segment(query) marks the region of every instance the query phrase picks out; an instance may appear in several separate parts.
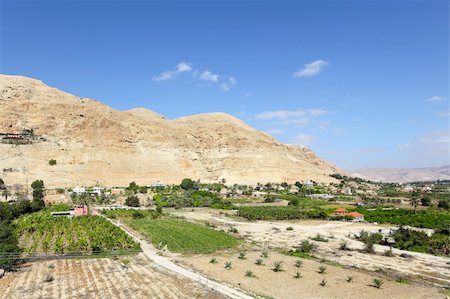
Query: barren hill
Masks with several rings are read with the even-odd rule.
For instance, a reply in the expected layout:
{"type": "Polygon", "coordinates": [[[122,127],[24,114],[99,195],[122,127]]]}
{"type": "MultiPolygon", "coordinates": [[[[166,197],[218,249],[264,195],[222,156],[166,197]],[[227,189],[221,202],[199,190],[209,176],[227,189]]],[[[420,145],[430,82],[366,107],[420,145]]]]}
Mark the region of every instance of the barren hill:
{"type": "MultiPolygon", "coordinates": [[[[322,160],[306,147],[287,145],[279,142],[267,134],[254,129],[235,117],[224,113],[212,113],[191,116],[170,120],[150,110],[138,108],[127,111],[118,111],[95,100],[77,97],[46,85],[38,80],[17,76],[0,75],[0,134],[20,133],[24,128],[33,129],[34,136],[31,144],[18,144],[14,139],[3,139],[0,145],[0,170],[6,170],[1,175],[8,185],[41,179],[51,186],[67,186],[100,184],[107,186],[123,186],[134,180],[140,184],[150,184],[157,180],[167,183],[178,183],[186,176],[206,182],[216,182],[224,178],[229,183],[242,183],[249,184],[304,180],[309,179],[321,182],[328,182],[334,180],[327,175],[341,171],[332,165],[322,160]],[[52,166],[47,162],[54,158],[58,163],[52,166]],[[8,145],[5,141],[13,141],[8,145]]],[[[19,134],[17,138],[24,138],[19,134]]]]}
{"type": "Polygon", "coordinates": [[[417,168],[368,168],[355,170],[353,175],[376,181],[387,182],[392,182],[403,183],[419,181],[427,181],[446,180],[450,180],[450,165],[439,167],[417,168]]]}

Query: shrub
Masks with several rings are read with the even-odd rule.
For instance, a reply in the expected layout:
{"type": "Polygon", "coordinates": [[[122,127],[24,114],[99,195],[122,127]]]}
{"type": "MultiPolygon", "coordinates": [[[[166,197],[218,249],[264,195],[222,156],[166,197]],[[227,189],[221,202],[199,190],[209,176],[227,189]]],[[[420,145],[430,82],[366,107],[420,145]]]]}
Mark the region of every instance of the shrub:
{"type": "Polygon", "coordinates": [[[318,273],[322,274],[326,274],[326,271],[327,267],[322,265],[319,267],[319,269],[318,273]]]}
{"type": "Polygon", "coordinates": [[[51,159],[48,161],[49,165],[53,166],[57,164],[57,161],[55,159],[51,159]]]}
{"type": "Polygon", "coordinates": [[[373,287],[378,288],[376,289],[380,289],[381,287],[384,283],[384,281],[383,280],[378,278],[374,278],[372,282],[373,283],[373,287]]]}
{"type": "Polygon", "coordinates": [[[367,243],[366,243],[363,249],[364,252],[369,253],[375,253],[374,248],[374,244],[370,242],[369,242],[367,243]]]}
{"type": "Polygon", "coordinates": [[[298,260],[297,259],[294,265],[295,267],[300,268],[302,266],[303,262],[304,261],[298,260]]]}
{"type": "Polygon", "coordinates": [[[256,265],[263,265],[263,260],[260,258],[258,258],[255,262],[256,265]]]}
{"type": "Polygon", "coordinates": [[[325,279],[321,279],[323,280],[319,283],[319,285],[324,286],[326,286],[327,282],[325,279]]]}
{"type": "Polygon", "coordinates": [[[353,281],[354,277],[352,276],[347,276],[347,277],[346,281],[350,283],[351,282],[353,281]]]}
{"type": "Polygon", "coordinates": [[[210,262],[210,263],[214,264],[217,263],[217,259],[215,257],[211,259],[210,262]]]}
{"type": "Polygon", "coordinates": [[[303,240],[300,245],[297,249],[297,251],[305,253],[312,253],[315,249],[315,245],[311,242],[307,240],[303,240]]]}
{"type": "Polygon", "coordinates": [[[284,271],[282,267],[282,263],[284,262],[280,261],[277,261],[273,263],[275,264],[274,265],[272,269],[275,272],[280,272],[284,271]]]}
{"type": "Polygon", "coordinates": [[[293,277],[297,279],[302,277],[301,273],[298,271],[296,271],[295,275],[293,277]]]}
{"type": "Polygon", "coordinates": [[[392,257],[394,256],[392,248],[388,248],[390,249],[385,250],[383,254],[384,256],[388,257],[392,257]]]}
{"type": "Polygon", "coordinates": [[[443,199],[439,201],[438,206],[439,208],[450,209],[450,200],[448,199],[443,199]]]}
{"type": "Polygon", "coordinates": [[[318,233],[316,236],[311,238],[312,240],[322,242],[328,242],[329,240],[320,234],[318,233]]]}
{"type": "Polygon", "coordinates": [[[348,246],[348,242],[344,240],[343,239],[340,243],[339,248],[339,250],[343,250],[346,251],[351,249],[348,246]]]}
{"type": "Polygon", "coordinates": [[[267,258],[268,256],[268,251],[267,250],[263,250],[261,254],[262,259],[263,258],[267,258]]]}
{"type": "Polygon", "coordinates": [[[126,200],[125,204],[128,206],[135,207],[139,207],[140,205],[140,204],[139,200],[137,196],[129,196],[126,200]]]}
{"type": "Polygon", "coordinates": [[[140,219],[145,218],[145,214],[140,211],[133,211],[132,216],[133,219],[140,219]]]}
{"type": "Polygon", "coordinates": [[[225,261],[225,268],[226,270],[230,270],[232,267],[232,262],[231,261],[227,261],[226,263],[225,261]]]}
{"type": "Polygon", "coordinates": [[[238,233],[238,230],[233,226],[231,227],[230,227],[228,231],[230,232],[228,233],[234,233],[234,234],[238,233]]]}
{"type": "Polygon", "coordinates": [[[395,280],[397,283],[404,284],[408,284],[409,282],[409,280],[405,277],[401,275],[401,276],[396,277],[395,280]]]}
{"type": "Polygon", "coordinates": [[[239,252],[239,257],[238,258],[242,260],[246,259],[246,254],[248,254],[244,251],[240,251],[242,252],[239,252]]]}
{"type": "Polygon", "coordinates": [[[245,274],[245,276],[251,278],[255,278],[256,277],[252,271],[248,270],[247,270],[245,274]]]}
{"type": "Polygon", "coordinates": [[[292,226],[290,226],[285,229],[289,231],[290,231],[294,230],[292,226]]]}

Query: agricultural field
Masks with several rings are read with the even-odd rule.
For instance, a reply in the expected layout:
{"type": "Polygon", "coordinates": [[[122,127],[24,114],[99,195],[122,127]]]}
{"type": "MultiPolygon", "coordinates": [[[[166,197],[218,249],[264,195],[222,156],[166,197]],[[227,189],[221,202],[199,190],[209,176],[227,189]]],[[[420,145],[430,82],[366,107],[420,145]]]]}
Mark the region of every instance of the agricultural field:
{"type": "Polygon", "coordinates": [[[281,220],[304,219],[323,219],[327,218],[327,214],[324,210],[318,209],[304,209],[297,206],[262,206],[258,207],[238,207],[238,215],[249,220],[281,220]]]}
{"type": "Polygon", "coordinates": [[[442,210],[437,210],[431,209],[415,211],[411,209],[399,209],[385,210],[379,209],[375,210],[357,209],[357,211],[363,214],[366,221],[370,222],[387,223],[401,225],[406,225],[421,228],[432,228],[430,229],[439,228],[450,227],[450,212],[442,210]]]}
{"type": "Polygon", "coordinates": [[[239,237],[251,244],[257,244],[265,248],[278,248],[284,251],[298,248],[303,241],[307,240],[314,244],[312,255],[342,264],[372,272],[385,272],[396,273],[407,276],[415,277],[422,281],[426,281],[438,285],[447,285],[450,278],[450,269],[448,265],[448,258],[441,256],[436,256],[424,253],[400,250],[394,248],[390,256],[385,255],[390,247],[375,244],[373,253],[364,252],[364,243],[355,239],[354,235],[363,231],[375,233],[381,231],[386,235],[397,227],[385,225],[377,225],[369,223],[359,223],[344,221],[310,220],[270,221],[250,221],[230,215],[226,215],[220,211],[209,209],[197,209],[192,212],[190,208],[183,210],[173,210],[173,213],[191,220],[213,224],[218,228],[227,230],[231,227],[235,228],[239,237]],[[340,250],[342,242],[346,242],[347,250],[340,250]],[[318,234],[323,241],[319,241],[318,234]]]}
{"type": "Polygon", "coordinates": [[[224,297],[218,294],[205,289],[196,283],[154,268],[143,254],[117,259],[108,258],[88,259],[70,259],[47,261],[41,261],[24,264],[17,272],[8,272],[5,277],[0,279],[0,299],[18,299],[59,298],[65,299],[92,298],[110,299],[129,298],[211,298],[219,299],[224,297]]]}
{"type": "Polygon", "coordinates": [[[127,234],[104,218],[99,216],[86,216],[70,218],[60,217],[53,217],[50,213],[51,209],[47,209],[40,212],[24,215],[15,220],[14,224],[19,240],[19,244],[25,254],[29,255],[42,254],[65,254],[88,253],[103,253],[113,251],[136,252],[140,251],[139,245],[135,242],[127,234]]]}
{"type": "Polygon", "coordinates": [[[301,259],[271,251],[267,251],[267,256],[263,255],[263,251],[256,250],[247,252],[243,258],[241,254],[201,255],[177,258],[180,262],[198,270],[202,273],[241,288],[246,291],[253,292],[267,298],[277,298],[290,299],[303,298],[354,298],[361,299],[384,298],[443,298],[444,296],[439,288],[428,287],[416,284],[401,276],[394,278],[385,277],[382,273],[375,273],[371,274],[353,269],[347,269],[329,262],[311,259],[301,259]]]}
{"type": "Polygon", "coordinates": [[[235,247],[239,242],[238,238],[223,231],[218,231],[204,225],[193,223],[185,220],[173,218],[167,218],[155,219],[155,213],[151,211],[113,210],[102,212],[109,217],[116,219],[118,218],[122,220],[131,228],[150,240],[152,244],[160,248],[167,245],[168,250],[173,252],[190,253],[209,253],[235,247]]]}

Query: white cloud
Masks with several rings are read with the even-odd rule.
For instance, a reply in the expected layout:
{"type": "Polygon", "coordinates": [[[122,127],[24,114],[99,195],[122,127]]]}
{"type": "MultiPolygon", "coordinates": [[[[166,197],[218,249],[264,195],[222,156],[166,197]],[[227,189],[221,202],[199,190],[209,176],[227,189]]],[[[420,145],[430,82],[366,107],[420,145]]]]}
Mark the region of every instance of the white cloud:
{"type": "Polygon", "coordinates": [[[438,103],[446,101],[447,98],[443,96],[433,96],[431,97],[426,99],[425,101],[429,102],[438,103]]]}
{"type": "Polygon", "coordinates": [[[255,118],[261,120],[274,120],[281,124],[285,125],[290,124],[305,125],[309,123],[309,117],[315,117],[323,115],[329,113],[328,111],[321,109],[306,109],[304,110],[290,110],[266,111],[262,113],[256,115],[255,118]]]}
{"type": "Polygon", "coordinates": [[[157,76],[153,77],[153,80],[156,81],[164,81],[173,79],[175,76],[175,72],[167,71],[166,71],[157,76]]]}
{"type": "Polygon", "coordinates": [[[242,97],[246,98],[244,97],[248,97],[252,96],[252,93],[251,92],[247,92],[244,94],[243,95],[242,97]]]}
{"type": "Polygon", "coordinates": [[[437,116],[442,117],[450,117],[450,110],[445,112],[440,112],[436,113],[437,116]]]}
{"type": "Polygon", "coordinates": [[[189,72],[193,69],[192,68],[188,63],[182,62],[177,65],[177,69],[176,72],[178,73],[189,72]]]}
{"type": "Polygon", "coordinates": [[[280,129],[270,129],[266,131],[268,134],[276,136],[274,135],[280,135],[284,133],[284,130],[280,129]]]}
{"type": "Polygon", "coordinates": [[[217,74],[212,73],[212,72],[207,70],[207,71],[202,72],[199,77],[201,80],[213,82],[217,82],[219,80],[220,76],[217,74]]]}
{"type": "Polygon", "coordinates": [[[229,83],[222,83],[221,85],[221,89],[226,92],[227,91],[229,91],[231,87],[232,86],[236,84],[237,84],[237,80],[233,77],[231,77],[228,79],[229,83]]]}
{"type": "Polygon", "coordinates": [[[320,73],[325,66],[329,65],[329,62],[321,60],[317,60],[315,61],[304,65],[304,68],[297,71],[292,75],[295,77],[309,77],[314,76],[320,73]]]}
{"type": "Polygon", "coordinates": [[[190,72],[192,69],[192,68],[188,63],[184,62],[180,62],[180,63],[176,65],[176,69],[173,71],[165,71],[160,74],[160,75],[153,77],[153,80],[156,81],[161,81],[172,80],[179,74],[186,72],[190,72]]]}
{"type": "Polygon", "coordinates": [[[294,137],[293,142],[294,144],[307,146],[311,145],[315,138],[313,135],[311,135],[303,133],[299,133],[294,137]]]}

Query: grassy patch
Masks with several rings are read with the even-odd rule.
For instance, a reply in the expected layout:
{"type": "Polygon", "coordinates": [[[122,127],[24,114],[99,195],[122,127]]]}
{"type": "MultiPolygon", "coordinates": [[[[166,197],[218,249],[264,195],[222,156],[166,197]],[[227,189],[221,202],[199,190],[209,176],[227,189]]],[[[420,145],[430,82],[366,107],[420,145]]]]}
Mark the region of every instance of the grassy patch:
{"type": "Polygon", "coordinates": [[[211,253],[221,249],[231,248],[236,246],[239,241],[237,238],[221,231],[217,231],[208,227],[178,219],[150,219],[130,219],[126,221],[132,228],[151,240],[155,246],[162,246],[166,245],[170,251],[188,253],[211,253]]]}

